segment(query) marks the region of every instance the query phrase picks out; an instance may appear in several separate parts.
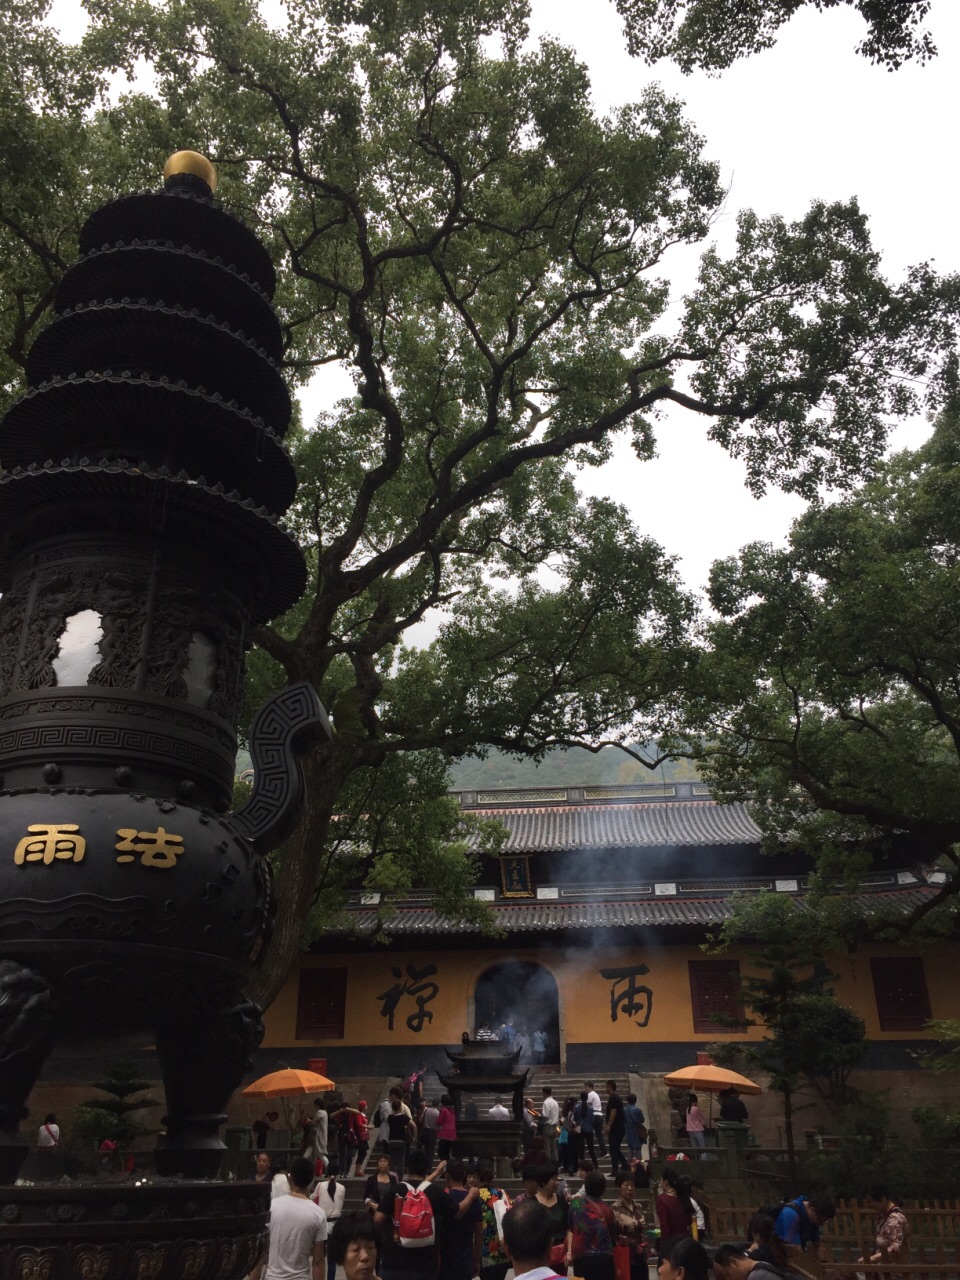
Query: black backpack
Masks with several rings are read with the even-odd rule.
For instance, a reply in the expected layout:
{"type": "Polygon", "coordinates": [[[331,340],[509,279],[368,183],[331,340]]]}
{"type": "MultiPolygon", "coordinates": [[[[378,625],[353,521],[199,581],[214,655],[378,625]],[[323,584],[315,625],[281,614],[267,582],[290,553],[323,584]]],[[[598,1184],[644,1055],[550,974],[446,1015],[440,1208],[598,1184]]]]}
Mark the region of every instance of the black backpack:
{"type": "Polygon", "coordinates": [[[776,1205],[761,1205],[756,1211],[756,1215],[768,1216],[775,1221],[786,1204],[794,1204],[794,1202],[783,1200],[776,1205]]]}

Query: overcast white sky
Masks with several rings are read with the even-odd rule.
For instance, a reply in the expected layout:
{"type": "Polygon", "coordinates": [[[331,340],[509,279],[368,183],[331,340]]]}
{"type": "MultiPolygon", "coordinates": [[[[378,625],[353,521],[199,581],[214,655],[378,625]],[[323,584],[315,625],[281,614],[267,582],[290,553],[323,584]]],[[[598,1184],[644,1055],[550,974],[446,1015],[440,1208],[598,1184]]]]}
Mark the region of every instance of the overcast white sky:
{"type": "MultiPolygon", "coordinates": [[[[894,74],[873,66],[853,52],[866,27],[857,14],[846,7],[822,13],[804,10],[788,24],[775,48],[742,62],[719,77],[684,76],[665,62],[652,69],[626,55],[619,20],[609,0],[533,0],[533,29],[570,43],[590,67],[599,110],[636,98],[644,85],[655,79],[687,103],[689,116],[707,140],[707,154],[719,163],[730,195],[713,237],[723,246],[731,242],[736,212],[745,207],[800,218],[813,198],[844,199],[856,194],[867,213],[888,274],[896,277],[911,263],[933,258],[941,272],[959,269],[955,149],[946,142],[955,127],[960,56],[960,2],[935,0],[930,22],[940,55],[925,68],[909,65],[894,74]]],[[[609,494],[629,506],[640,526],[680,556],[681,573],[691,587],[703,586],[712,559],[731,554],[751,539],[781,540],[801,503],[776,491],[757,502],[744,487],[742,467],[705,438],[705,423],[677,409],[660,427],[658,459],[641,465],[625,443],[607,467],[580,473],[579,482],[586,492],[609,494]]],[[[307,420],[349,385],[330,377],[307,389],[303,398],[307,420]]],[[[78,0],[55,0],[51,19],[66,37],[77,33],[83,21],[78,0]]],[[[692,282],[697,258],[681,252],[663,266],[680,295],[692,282]]],[[[893,437],[898,446],[917,444],[927,428],[913,422],[893,437]]]]}

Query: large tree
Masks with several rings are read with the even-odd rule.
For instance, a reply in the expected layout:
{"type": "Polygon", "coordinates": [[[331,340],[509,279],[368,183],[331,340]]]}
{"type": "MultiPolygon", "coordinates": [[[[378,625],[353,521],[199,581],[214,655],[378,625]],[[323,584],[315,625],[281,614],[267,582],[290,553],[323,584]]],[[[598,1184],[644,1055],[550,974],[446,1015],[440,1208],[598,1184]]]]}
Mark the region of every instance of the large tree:
{"type": "Polygon", "coordinates": [[[916,410],[951,338],[959,288],[921,265],[897,285],[885,281],[857,203],[816,203],[799,222],[741,214],[733,252],[705,251],[698,285],[670,322],[664,261],[673,245],[705,240],[724,193],[678,103],[655,88],[605,118],[593,111],[587,75],[571,51],[549,40],[529,44],[520,0],[286,0],[279,23],[267,24],[253,0],[86,0],[93,24],[79,49],[66,49],[42,25],[42,0],[21,0],[0,12],[0,316],[6,388],[15,395],[26,347],[41,323],[84,214],[109,193],[154,183],[166,152],[185,144],[207,152],[220,167],[222,200],[259,227],[280,266],[279,307],[287,338],[286,367],[296,383],[331,361],[350,372],[354,391],[296,435],[301,492],[293,520],[313,566],[311,590],[289,616],[257,632],[250,697],[286,680],[311,679],[332,711],[336,735],[306,763],[311,802],[305,820],[278,860],[277,942],[254,996],[269,1001],[294,962],[311,918],[331,905],[349,875],[394,893],[418,878],[439,887],[444,910],[471,913],[469,847],[455,806],[444,797],[444,759],[490,746],[534,754],[555,743],[651,740],[672,717],[690,658],[688,635],[694,612],[665,553],[611,501],[582,501],[574,484],[576,468],[604,462],[618,433],[629,433],[639,463],[652,459],[657,412],[674,404],[702,416],[709,434],[742,460],[755,491],[772,482],[805,494],[852,480],[881,457],[890,415],[916,410]],[[446,610],[439,638],[427,649],[404,648],[407,631],[436,608],[446,610]],[[107,99],[112,74],[126,68],[150,88],[107,99]]]}
{"type": "MultiPolygon", "coordinates": [[[[868,936],[914,936],[952,928],[960,887],[960,415],[955,401],[940,417],[928,444],[893,457],[868,484],[835,504],[813,507],[795,523],[785,549],[757,543],[712,568],[710,598],[720,617],[708,627],[709,645],[698,668],[699,694],[687,706],[691,726],[702,735],[703,768],[720,798],[748,800],[772,850],[792,847],[810,854],[824,898],[820,905],[837,933],[852,944],[868,936]],[[841,889],[855,886],[872,864],[895,849],[922,867],[941,866],[943,885],[907,913],[892,903],[863,914],[841,889]]],[[[768,935],[765,903],[744,907],[736,932],[748,927],[768,935]]]]}

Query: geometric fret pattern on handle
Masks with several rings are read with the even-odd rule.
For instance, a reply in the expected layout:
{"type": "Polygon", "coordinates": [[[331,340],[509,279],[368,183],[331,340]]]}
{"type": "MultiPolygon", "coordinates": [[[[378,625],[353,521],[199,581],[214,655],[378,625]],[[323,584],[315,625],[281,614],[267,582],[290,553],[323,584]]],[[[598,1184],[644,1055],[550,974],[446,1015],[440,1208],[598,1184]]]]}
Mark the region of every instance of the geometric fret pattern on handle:
{"type": "Polygon", "coordinates": [[[254,780],[251,796],[242,807],[230,816],[233,825],[240,828],[259,853],[268,853],[290,835],[296,826],[304,797],[304,780],[300,757],[312,747],[330,740],[333,731],[318,696],[310,684],[303,682],[285,688],[267,700],[257,713],[250,732],[250,743],[254,780]]]}

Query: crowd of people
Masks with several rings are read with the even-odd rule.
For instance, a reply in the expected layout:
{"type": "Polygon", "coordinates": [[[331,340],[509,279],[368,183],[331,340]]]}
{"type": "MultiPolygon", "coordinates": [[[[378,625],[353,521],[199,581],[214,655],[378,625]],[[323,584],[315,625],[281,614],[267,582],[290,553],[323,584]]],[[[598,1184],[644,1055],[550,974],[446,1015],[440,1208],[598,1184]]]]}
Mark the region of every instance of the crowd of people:
{"type": "MultiPolygon", "coordinates": [[[[271,1182],[271,1257],[278,1259],[274,1275],[268,1260],[264,1280],[292,1280],[287,1261],[292,1250],[301,1252],[303,1277],[334,1279],[336,1250],[326,1251],[318,1211],[327,1230],[344,1216],[345,1178],[365,1176],[364,1207],[384,1241],[377,1255],[382,1280],[398,1280],[415,1272],[418,1280],[503,1280],[511,1264],[504,1247],[503,1216],[511,1207],[510,1197],[495,1181],[492,1161],[481,1160],[469,1166],[449,1156],[457,1137],[455,1109],[448,1094],[432,1100],[423,1097],[423,1072],[416,1072],[388,1095],[370,1118],[363,1098],[355,1107],[316,1098],[312,1114],[302,1117],[302,1155],[289,1162],[280,1152],[271,1160],[266,1138],[279,1116],[269,1111],[252,1126],[257,1151],[255,1180],[271,1182]],[[423,1193],[436,1222],[436,1270],[422,1268],[427,1256],[422,1250],[404,1248],[397,1243],[397,1204],[423,1193]],[[375,1170],[365,1171],[372,1148],[375,1170]]],[[[515,1163],[525,1186],[515,1203],[536,1202],[551,1225],[551,1265],[565,1275],[571,1264],[585,1280],[615,1280],[611,1252],[615,1244],[623,1250],[628,1268],[620,1280],[642,1280],[646,1266],[648,1226],[635,1199],[636,1184],[649,1185],[639,1150],[647,1135],[634,1094],[623,1101],[614,1080],[609,1080],[604,1103],[591,1081],[561,1104],[546,1085],[538,1108],[530,1097],[523,1101],[523,1156],[515,1163]],[[609,1146],[617,1184],[613,1205],[606,1204],[607,1180],[595,1167],[609,1146]],[[577,1172],[580,1186],[575,1192],[567,1184],[577,1172]]],[[[488,1112],[492,1121],[508,1120],[511,1114],[498,1098],[488,1112]]]]}
{"type": "MultiPolygon", "coordinates": [[[[346,1176],[360,1176],[364,1172],[370,1149],[370,1122],[367,1115],[367,1101],[361,1098],[355,1108],[340,1102],[326,1102],[321,1096],[314,1100],[312,1113],[301,1117],[299,1126],[301,1154],[313,1163],[316,1174],[322,1174],[333,1159],[346,1176]]],[[[277,1127],[280,1114],[274,1110],[269,1110],[251,1125],[253,1145],[259,1152],[267,1149],[269,1133],[277,1127]]]]}
{"type": "MultiPolygon", "coordinates": [[[[322,1280],[341,1266],[349,1280],[473,1280],[503,1280],[511,1269],[516,1280],[545,1280],[573,1273],[587,1280],[647,1280],[647,1226],[633,1197],[634,1185],[628,1173],[620,1174],[617,1200],[606,1202],[606,1177],[594,1169],[574,1196],[560,1195],[555,1168],[540,1168],[523,1179],[528,1188],[511,1203],[494,1179],[492,1163],[480,1160],[472,1170],[456,1159],[429,1172],[422,1149],[411,1150],[403,1179],[395,1180],[387,1169],[361,1212],[333,1215],[323,1206],[331,1178],[309,1195],[310,1162],[298,1157],[290,1167],[291,1192],[272,1204],[268,1255],[251,1280],[322,1280]],[[411,1200],[429,1205],[430,1230],[416,1248],[401,1234],[403,1217],[397,1206],[411,1200]]],[[[701,1244],[688,1235],[664,1243],[658,1267],[661,1280],[708,1280],[709,1257],[701,1244]]],[[[733,1270],[723,1280],[738,1280],[733,1270]]]]}
{"type": "MultiPolygon", "coordinates": [[[[452,1098],[447,1093],[428,1099],[423,1094],[423,1074],[417,1071],[401,1085],[394,1086],[371,1117],[364,1098],[355,1106],[315,1099],[312,1114],[301,1117],[301,1154],[314,1162],[316,1175],[322,1174],[330,1161],[335,1159],[342,1177],[364,1177],[371,1149],[389,1154],[392,1171],[400,1177],[408,1154],[415,1147],[423,1148],[430,1164],[448,1158],[457,1139],[457,1117],[452,1098]]],[[[638,1169],[649,1135],[635,1094],[620,1095],[616,1080],[607,1080],[603,1102],[592,1081],[587,1081],[578,1096],[570,1095],[561,1102],[553,1096],[552,1086],[544,1086],[538,1106],[531,1097],[525,1098],[521,1116],[524,1164],[552,1161],[571,1177],[587,1157],[595,1165],[609,1153],[614,1174],[622,1168],[638,1169]]],[[[251,1126],[255,1148],[266,1150],[268,1135],[280,1119],[277,1111],[268,1111],[251,1126]]],[[[499,1096],[485,1114],[493,1122],[511,1121],[512,1113],[499,1096]]],[[[479,1120],[476,1104],[468,1101],[463,1114],[467,1121],[479,1120]]]]}
{"type": "MultiPolygon", "coordinates": [[[[538,1280],[571,1274],[584,1280],[646,1280],[654,1251],[661,1280],[708,1280],[747,1280],[783,1280],[789,1244],[816,1254],[822,1224],[835,1217],[835,1205],[828,1197],[802,1196],[753,1214],[745,1242],[719,1246],[710,1260],[702,1245],[710,1226],[692,1179],[679,1163],[665,1165],[647,1219],[635,1193],[650,1186],[649,1163],[641,1152],[648,1135],[634,1094],[621,1098],[615,1080],[607,1081],[605,1104],[591,1082],[560,1104],[546,1085],[539,1108],[524,1099],[523,1156],[513,1163],[524,1187],[513,1201],[495,1177],[491,1159],[467,1163],[450,1155],[458,1136],[451,1098],[424,1099],[421,1078],[394,1087],[369,1120],[364,1099],[355,1107],[316,1098],[313,1114],[303,1120],[303,1154],[289,1162],[259,1150],[255,1179],[271,1182],[270,1251],[258,1280],[334,1280],[338,1264],[352,1280],[505,1280],[509,1271],[538,1280]],[[362,1212],[345,1215],[345,1177],[365,1176],[362,1212]],[[597,1167],[597,1157],[610,1153],[614,1185],[597,1167]],[[404,1222],[419,1224],[416,1241],[404,1238],[404,1222]],[[366,1167],[371,1151],[375,1162],[369,1174],[366,1167]],[[518,1224],[512,1246],[510,1224],[518,1224]]],[[[876,1249],[861,1258],[862,1263],[895,1261],[902,1256],[909,1229],[905,1215],[883,1186],[869,1192],[877,1217],[876,1249]]],[[[493,1122],[511,1117],[501,1098],[488,1111],[493,1122]]],[[[696,1123],[697,1097],[690,1097],[686,1121],[696,1123]]]]}
{"type": "MultiPolygon", "coordinates": [[[[453,1157],[430,1168],[425,1152],[419,1147],[409,1150],[401,1178],[393,1173],[387,1153],[377,1155],[377,1167],[364,1184],[364,1213],[367,1224],[366,1245],[375,1252],[380,1280],[504,1280],[511,1267],[516,1272],[516,1258],[509,1246],[508,1222],[528,1203],[550,1236],[544,1253],[552,1274],[566,1276],[570,1267],[585,1280],[618,1280],[614,1265],[614,1248],[623,1248],[627,1269],[621,1280],[645,1280],[649,1245],[647,1222],[636,1200],[633,1173],[624,1169],[618,1177],[616,1199],[607,1204],[607,1178],[595,1169],[587,1170],[581,1186],[573,1192],[562,1182],[555,1162],[525,1168],[522,1173],[524,1189],[513,1201],[495,1179],[493,1161],[482,1159],[471,1165],[453,1157]],[[431,1217],[430,1238],[415,1248],[403,1235],[403,1222],[411,1201],[431,1217]]],[[[258,1156],[258,1178],[273,1181],[269,1253],[259,1280],[325,1280],[334,1280],[336,1265],[343,1265],[344,1247],[324,1248],[332,1224],[335,1242],[339,1223],[350,1219],[350,1241],[356,1239],[357,1215],[343,1215],[344,1187],[333,1167],[318,1179],[308,1159],[298,1157],[273,1173],[265,1152],[258,1156]],[[299,1270],[290,1268],[293,1255],[299,1258],[299,1270]]]]}
{"type": "MultiPolygon", "coordinates": [[[[364,1177],[371,1149],[389,1152],[396,1174],[402,1171],[407,1152],[416,1145],[422,1147],[430,1163],[449,1154],[456,1139],[456,1117],[451,1097],[445,1094],[428,1101],[423,1094],[423,1070],[412,1073],[402,1084],[391,1088],[387,1097],[370,1117],[367,1100],[360,1099],[355,1108],[341,1101],[314,1099],[312,1113],[300,1117],[300,1154],[313,1161],[318,1175],[324,1172],[331,1160],[335,1160],[344,1177],[364,1177]]],[[[271,1109],[251,1125],[254,1148],[266,1150],[269,1133],[278,1126],[279,1113],[271,1109]]]]}
{"type": "MultiPolygon", "coordinates": [[[[650,1262],[655,1254],[660,1280],[707,1280],[710,1267],[717,1280],[774,1280],[785,1280],[788,1244],[816,1254],[822,1225],[835,1216],[835,1204],[829,1197],[801,1196],[753,1215],[744,1242],[720,1245],[709,1259],[703,1246],[708,1224],[690,1176],[667,1164],[662,1174],[649,1221],[637,1199],[637,1177],[628,1164],[617,1173],[615,1189],[586,1156],[580,1166],[581,1186],[574,1187],[550,1160],[521,1169],[522,1191],[512,1200],[497,1180],[491,1160],[442,1159],[433,1166],[420,1146],[409,1148],[399,1177],[386,1150],[376,1154],[376,1169],[366,1178],[361,1212],[344,1215],[345,1188],[333,1160],[320,1178],[310,1160],[298,1156],[286,1167],[271,1169],[266,1151],[258,1155],[258,1179],[272,1182],[269,1258],[252,1280],[334,1280],[338,1264],[352,1280],[504,1280],[511,1268],[517,1280],[527,1274],[517,1264],[530,1264],[531,1280],[572,1275],[587,1280],[648,1280],[650,1262]],[[511,1245],[510,1222],[525,1224],[511,1245]],[[361,1260],[363,1267],[353,1273],[343,1260],[361,1260]],[[529,1229],[538,1242],[533,1252],[525,1234],[529,1229]],[[404,1223],[414,1222],[413,1237],[404,1236],[404,1223]]],[[[909,1228],[905,1215],[884,1186],[874,1186],[868,1198],[877,1216],[876,1249],[859,1260],[863,1263],[894,1262],[904,1257],[909,1228]]]]}
{"type": "Polygon", "coordinates": [[[595,1165],[609,1153],[614,1174],[626,1166],[636,1171],[649,1136],[643,1112],[637,1104],[636,1094],[628,1093],[625,1099],[619,1093],[617,1082],[611,1079],[605,1083],[606,1098],[603,1102],[592,1081],[586,1082],[578,1096],[568,1095],[562,1103],[553,1097],[552,1086],[543,1086],[543,1101],[538,1110],[529,1096],[524,1101],[524,1149],[526,1154],[540,1138],[548,1158],[557,1162],[566,1174],[573,1174],[586,1157],[595,1165]]]}

